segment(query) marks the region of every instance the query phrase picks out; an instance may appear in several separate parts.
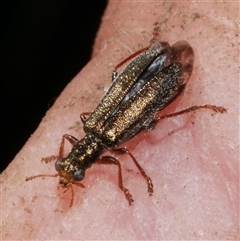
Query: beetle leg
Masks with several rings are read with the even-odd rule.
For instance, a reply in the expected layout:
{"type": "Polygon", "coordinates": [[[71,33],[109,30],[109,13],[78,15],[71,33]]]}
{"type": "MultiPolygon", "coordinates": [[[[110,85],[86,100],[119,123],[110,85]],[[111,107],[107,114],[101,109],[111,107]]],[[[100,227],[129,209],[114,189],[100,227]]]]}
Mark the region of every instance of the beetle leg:
{"type": "Polygon", "coordinates": [[[78,141],[78,139],[71,135],[67,134],[66,134],[62,136],[61,145],[60,143],[59,153],[58,155],[54,155],[47,157],[41,159],[41,161],[45,161],[43,162],[47,163],[49,162],[63,157],[64,148],[65,140],[65,139],[69,141],[72,145],[75,145],[78,141]]]}
{"type": "Polygon", "coordinates": [[[206,105],[197,106],[193,106],[188,108],[181,111],[176,112],[171,114],[161,116],[157,116],[154,120],[154,121],[158,121],[164,119],[176,116],[187,113],[198,110],[199,109],[208,109],[212,110],[216,112],[223,113],[227,111],[228,110],[223,107],[216,106],[214,105],[210,105],[206,104],[206,105]]]}
{"type": "Polygon", "coordinates": [[[148,192],[150,196],[153,194],[153,184],[151,179],[145,172],[136,159],[133,155],[128,149],[124,147],[125,148],[119,148],[113,149],[111,150],[119,153],[128,154],[131,158],[138,169],[143,177],[144,177],[147,182],[148,188],[148,192]]]}
{"type": "Polygon", "coordinates": [[[118,166],[118,185],[120,189],[124,192],[125,196],[128,201],[129,205],[131,205],[134,200],[133,199],[131,194],[129,190],[123,186],[122,178],[122,174],[121,165],[119,161],[115,158],[111,156],[102,156],[98,161],[99,164],[114,164],[118,166]]]}
{"type": "Polygon", "coordinates": [[[80,114],[80,118],[83,124],[85,124],[86,121],[91,113],[92,112],[84,112],[80,114]]]}

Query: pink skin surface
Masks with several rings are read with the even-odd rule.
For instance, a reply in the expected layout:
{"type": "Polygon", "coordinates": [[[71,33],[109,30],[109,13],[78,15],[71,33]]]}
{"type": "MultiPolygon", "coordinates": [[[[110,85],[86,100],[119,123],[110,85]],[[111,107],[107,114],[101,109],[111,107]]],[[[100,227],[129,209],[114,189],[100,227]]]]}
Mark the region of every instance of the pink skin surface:
{"type": "MultiPolygon", "coordinates": [[[[64,90],[54,105],[47,113],[38,128],[5,171],[1,175],[1,223],[2,240],[25,239],[31,240],[92,239],[129,239],[214,240],[239,240],[239,89],[238,66],[238,3],[205,3],[165,3],[161,1],[137,2],[110,1],[96,39],[92,59],[64,90]],[[138,50],[149,45],[154,26],[159,26],[159,39],[172,44],[179,40],[187,40],[192,46],[195,52],[195,61],[192,75],[182,96],[164,110],[163,114],[175,112],[194,105],[211,104],[228,108],[227,113],[221,114],[208,110],[201,110],[189,114],[162,120],[152,132],[142,133],[131,141],[125,144],[131,151],[153,181],[155,194],[151,197],[148,196],[146,183],[128,156],[122,155],[118,157],[122,164],[124,185],[131,191],[135,203],[130,207],[123,194],[117,185],[117,167],[112,165],[93,165],[86,173],[86,177],[82,182],[86,188],[74,187],[75,193],[73,206],[69,208],[70,193],[57,188],[58,178],[38,178],[26,183],[25,177],[40,174],[55,174],[54,163],[40,163],[41,158],[57,154],[62,135],[67,133],[81,139],[84,135],[79,117],[80,113],[92,111],[100,100],[106,87],[110,85],[112,69],[122,60],[138,50]]],[[[70,148],[70,143],[65,146],[66,154],[70,148]]]]}

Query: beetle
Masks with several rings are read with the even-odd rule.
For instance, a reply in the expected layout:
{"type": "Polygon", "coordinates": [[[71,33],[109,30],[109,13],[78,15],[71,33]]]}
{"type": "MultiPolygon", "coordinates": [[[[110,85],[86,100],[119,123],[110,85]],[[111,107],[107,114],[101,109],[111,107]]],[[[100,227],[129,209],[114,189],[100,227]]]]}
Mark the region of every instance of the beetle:
{"type": "Polygon", "coordinates": [[[55,177],[59,176],[59,185],[66,190],[71,189],[72,197],[70,203],[70,207],[72,206],[74,197],[73,184],[81,187],[85,186],[80,182],[84,179],[86,170],[97,162],[101,164],[114,164],[118,166],[118,186],[123,192],[130,206],[134,200],[129,190],[123,186],[121,165],[118,159],[112,156],[103,156],[104,152],[108,150],[119,153],[124,153],[128,154],[142,175],[146,179],[149,195],[153,195],[153,185],[152,181],[132,154],[127,148],[118,148],[119,145],[126,142],[142,131],[147,130],[152,130],[159,120],[205,108],[222,113],[226,111],[225,108],[212,105],[193,106],[187,109],[171,114],[163,116],[158,116],[157,113],[166,107],[180,95],[184,89],[193,69],[194,55],[193,49],[187,41],[178,41],[172,46],[165,42],[158,42],[153,44],[149,47],[139,51],[122,62],[121,65],[132,59],[119,74],[115,70],[113,73],[113,81],[111,86],[95,110],[91,113],[83,113],[80,115],[83,125],[85,136],[80,140],[68,134],[63,135],[60,147],[59,154],[41,159],[46,162],[56,159],[55,167],[57,173],[52,175],[41,174],[25,178],[28,181],[40,177],[55,177]],[[72,149],[68,155],[64,157],[63,151],[65,140],[69,141],[73,145],[72,149]]]}

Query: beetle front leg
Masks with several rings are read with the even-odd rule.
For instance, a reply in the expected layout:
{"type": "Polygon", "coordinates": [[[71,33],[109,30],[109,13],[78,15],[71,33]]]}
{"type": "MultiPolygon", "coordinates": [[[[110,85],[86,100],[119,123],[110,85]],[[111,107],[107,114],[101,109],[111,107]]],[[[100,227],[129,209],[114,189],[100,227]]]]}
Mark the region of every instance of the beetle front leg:
{"type": "Polygon", "coordinates": [[[61,158],[63,158],[64,149],[65,139],[69,141],[72,145],[75,145],[78,141],[78,139],[71,135],[67,134],[66,134],[62,136],[61,145],[60,143],[59,153],[58,155],[54,155],[47,157],[41,159],[41,161],[45,161],[43,162],[47,163],[54,160],[61,158]]]}
{"type": "Polygon", "coordinates": [[[125,196],[128,201],[129,205],[131,205],[134,201],[131,194],[129,190],[123,186],[122,177],[121,165],[119,161],[115,158],[111,156],[102,156],[98,161],[99,164],[114,164],[118,166],[118,184],[119,188],[123,191],[125,196]]]}
{"type": "Polygon", "coordinates": [[[131,157],[131,158],[134,163],[140,172],[141,174],[145,179],[147,181],[148,189],[149,196],[151,196],[153,193],[153,184],[151,178],[146,174],[144,170],[140,165],[136,159],[133,155],[128,149],[124,147],[125,148],[118,148],[110,150],[118,153],[127,154],[131,157]]]}

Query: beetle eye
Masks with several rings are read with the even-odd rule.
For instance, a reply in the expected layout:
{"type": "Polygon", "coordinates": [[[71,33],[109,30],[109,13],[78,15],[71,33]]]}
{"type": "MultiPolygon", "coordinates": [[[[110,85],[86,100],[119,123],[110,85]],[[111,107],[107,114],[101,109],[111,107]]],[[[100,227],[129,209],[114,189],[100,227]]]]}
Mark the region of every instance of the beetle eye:
{"type": "Polygon", "coordinates": [[[73,177],[74,181],[80,181],[85,177],[85,173],[83,169],[79,169],[76,171],[75,172],[73,177]]]}
{"type": "Polygon", "coordinates": [[[61,159],[58,159],[55,163],[55,167],[56,171],[59,171],[60,169],[61,164],[60,166],[61,159]]]}

